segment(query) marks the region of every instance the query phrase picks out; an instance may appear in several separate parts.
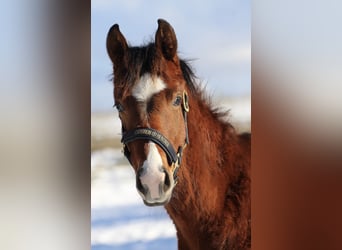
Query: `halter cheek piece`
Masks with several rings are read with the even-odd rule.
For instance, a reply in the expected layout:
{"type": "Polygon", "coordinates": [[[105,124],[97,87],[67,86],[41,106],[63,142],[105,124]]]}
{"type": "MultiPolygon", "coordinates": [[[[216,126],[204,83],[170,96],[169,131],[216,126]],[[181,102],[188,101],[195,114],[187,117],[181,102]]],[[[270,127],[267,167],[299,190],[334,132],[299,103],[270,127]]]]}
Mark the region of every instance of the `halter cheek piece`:
{"type": "Polygon", "coordinates": [[[185,135],[186,133],[185,141],[183,145],[178,147],[178,151],[176,152],[173,147],[169,140],[158,131],[154,129],[150,128],[137,128],[123,133],[121,141],[123,144],[123,152],[126,157],[129,161],[132,166],[130,158],[130,152],[127,146],[128,143],[137,140],[148,140],[153,142],[159,145],[167,155],[168,163],[173,167],[172,172],[173,170],[173,176],[176,183],[177,179],[177,173],[181,163],[182,155],[184,149],[189,143],[188,135],[187,118],[187,113],[189,112],[188,95],[184,90],[182,100],[182,108],[183,116],[185,124],[185,135]]]}

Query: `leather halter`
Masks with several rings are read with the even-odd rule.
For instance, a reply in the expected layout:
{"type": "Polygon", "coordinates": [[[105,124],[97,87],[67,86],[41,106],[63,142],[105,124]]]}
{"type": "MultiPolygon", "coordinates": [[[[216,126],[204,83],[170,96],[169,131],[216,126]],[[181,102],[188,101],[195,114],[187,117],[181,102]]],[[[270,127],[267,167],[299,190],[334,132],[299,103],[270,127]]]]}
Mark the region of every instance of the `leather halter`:
{"type": "Polygon", "coordinates": [[[152,128],[137,128],[123,133],[121,141],[123,144],[123,152],[126,157],[129,161],[132,166],[130,158],[130,152],[127,146],[128,143],[137,140],[148,140],[153,142],[159,145],[163,150],[166,153],[169,165],[173,166],[173,175],[175,182],[177,179],[177,175],[178,169],[181,163],[182,155],[184,149],[189,143],[187,121],[187,113],[189,112],[188,95],[184,90],[182,101],[182,108],[183,116],[185,124],[185,133],[186,135],[184,144],[178,147],[177,154],[172,145],[167,138],[158,131],[152,128]]]}

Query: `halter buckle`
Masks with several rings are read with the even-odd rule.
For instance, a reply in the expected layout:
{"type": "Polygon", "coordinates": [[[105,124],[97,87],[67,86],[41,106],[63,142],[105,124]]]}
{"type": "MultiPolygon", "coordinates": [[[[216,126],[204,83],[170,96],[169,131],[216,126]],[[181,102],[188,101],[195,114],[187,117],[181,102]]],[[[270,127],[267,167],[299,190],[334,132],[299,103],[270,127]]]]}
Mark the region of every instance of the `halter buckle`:
{"type": "Polygon", "coordinates": [[[177,174],[180,167],[181,155],[178,151],[177,156],[177,161],[173,163],[173,167],[172,171],[173,171],[174,184],[175,186],[178,182],[178,176],[177,174]]]}
{"type": "Polygon", "coordinates": [[[183,101],[183,107],[184,111],[189,112],[189,106],[188,99],[188,95],[186,91],[183,91],[183,99],[182,97],[183,101]]]}

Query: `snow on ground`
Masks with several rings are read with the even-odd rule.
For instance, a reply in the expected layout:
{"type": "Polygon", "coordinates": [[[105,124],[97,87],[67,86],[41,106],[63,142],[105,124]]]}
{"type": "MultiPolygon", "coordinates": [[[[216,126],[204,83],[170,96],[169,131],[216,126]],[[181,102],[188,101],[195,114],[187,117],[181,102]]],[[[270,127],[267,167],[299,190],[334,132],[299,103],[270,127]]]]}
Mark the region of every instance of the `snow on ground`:
{"type": "Polygon", "coordinates": [[[165,211],[163,207],[150,208],[144,205],[135,188],[135,177],[133,169],[127,164],[120,163],[125,162],[119,149],[104,149],[98,151],[92,152],[91,162],[92,168],[92,182],[91,197],[92,215],[91,222],[92,224],[91,237],[92,250],[104,250],[127,249],[131,250],[140,249],[163,249],[167,250],[176,249],[177,246],[174,226],[165,211]]]}
{"type": "Polygon", "coordinates": [[[104,138],[118,138],[121,132],[121,124],[116,111],[113,110],[112,112],[102,113],[94,113],[92,114],[91,125],[91,133],[92,137],[95,137],[99,139],[104,138]]]}
{"type": "MultiPolygon", "coordinates": [[[[172,250],[177,249],[176,231],[172,222],[163,207],[148,207],[144,205],[141,198],[138,194],[135,187],[135,175],[133,170],[124,157],[119,148],[104,148],[92,152],[91,159],[92,182],[91,195],[92,216],[91,221],[92,226],[91,233],[91,240],[92,250],[115,250],[119,249],[128,250],[142,250],[146,249],[153,250],[161,249],[166,250],[172,250]]],[[[115,111],[109,113],[92,114],[91,129],[92,137],[97,139],[108,138],[119,141],[121,127],[120,122],[115,111]]],[[[225,109],[230,109],[230,121],[234,121],[237,123],[249,123],[251,114],[250,107],[250,98],[236,98],[232,99],[221,99],[215,103],[225,109]]]]}

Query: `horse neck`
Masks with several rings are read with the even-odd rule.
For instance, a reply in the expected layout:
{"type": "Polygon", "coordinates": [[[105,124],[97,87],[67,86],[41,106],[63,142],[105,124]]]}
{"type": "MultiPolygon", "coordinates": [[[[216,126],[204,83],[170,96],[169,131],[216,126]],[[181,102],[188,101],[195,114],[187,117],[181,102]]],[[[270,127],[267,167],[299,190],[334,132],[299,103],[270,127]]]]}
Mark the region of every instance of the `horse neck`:
{"type": "Polygon", "coordinates": [[[226,155],[223,151],[227,147],[226,142],[235,140],[226,139],[229,137],[234,138],[235,134],[234,130],[231,126],[220,121],[216,114],[212,112],[208,104],[196,97],[190,96],[189,100],[190,108],[188,115],[188,122],[189,144],[184,151],[182,163],[179,172],[179,180],[174,192],[170,210],[178,210],[177,213],[182,210],[191,210],[194,216],[201,219],[198,217],[216,214],[220,214],[220,210],[223,210],[225,194],[227,187],[227,171],[229,168],[225,167],[226,155]]]}
{"type": "Polygon", "coordinates": [[[178,183],[174,189],[171,201],[165,206],[176,227],[180,246],[184,244],[188,246],[183,249],[228,249],[228,241],[230,245],[229,249],[247,249],[250,244],[250,206],[249,171],[250,143],[247,134],[243,137],[237,135],[234,129],[230,124],[220,121],[219,116],[210,110],[210,106],[201,100],[190,96],[189,100],[190,108],[188,116],[189,145],[185,148],[181,165],[178,174],[178,183]]]}

